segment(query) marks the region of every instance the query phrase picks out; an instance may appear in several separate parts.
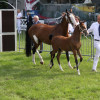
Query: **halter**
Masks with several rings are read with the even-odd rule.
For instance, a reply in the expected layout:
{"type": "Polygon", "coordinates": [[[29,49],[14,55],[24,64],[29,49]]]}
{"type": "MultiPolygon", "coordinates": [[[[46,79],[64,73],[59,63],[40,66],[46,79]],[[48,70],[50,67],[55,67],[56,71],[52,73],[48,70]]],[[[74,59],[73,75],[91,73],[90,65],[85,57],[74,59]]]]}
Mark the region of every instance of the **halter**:
{"type": "Polygon", "coordinates": [[[78,25],[79,27],[80,32],[84,33],[84,35],[83,33],[84,37],[88,38],[86,37],[88,36],[85,36],[84,30],[85,31],[87,31],[87,29],[82,29],[80,25],[81,24],[78,25]]]}
{"type": "Polygon", "coordinates": [[[67,12],[65,16],[69,23],[71,23],[75,25],[76,24],[76,20],[74,19],[74,15],[73,17],[71,13],[70,13],[68,18],[67,14],[67,12]],[[69,18],[70,18],[70,19],[69,20],[69,18]],[[71,20],[71,21],[70,22],[70,20],[71,20]]]}
{"type": "Polygon", "coordinates": [[[70,21],[67,15],[65,15],[65,17],[68,21],[69,23],[70,21]]]}
{"type": "Polygon", "coordinates": [[[71,14],[69,16],[72,22],[76,27],[77,23],[75,19],[75,15],[74,17],[73,13],[69,13],[71,14]]]}
{"type": "Polygon", "coordinates": [[[81,24],[78,25],[79,27],[80,32],[85,33],[83,32],[88,30],[86,29],[82,29],[80,25],[81,24]]]}

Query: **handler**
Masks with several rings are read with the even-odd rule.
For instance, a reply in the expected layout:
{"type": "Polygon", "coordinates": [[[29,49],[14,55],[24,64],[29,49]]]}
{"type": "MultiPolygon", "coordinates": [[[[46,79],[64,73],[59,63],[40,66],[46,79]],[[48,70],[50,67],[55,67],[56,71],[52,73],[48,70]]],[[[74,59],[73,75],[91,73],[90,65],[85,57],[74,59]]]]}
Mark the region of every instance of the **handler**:
{"type": "Polygon", "coordinates": [[[100,54],[100,13],[97,17],[97,22],[92,23],[92,24],[88,30],[88,32],[92,32],[92,33],[94,36],[94,46],[96,49],[96,53],[94,59],[92,71],[98,72],[97,71],[97,65],[99,60],[100,54]]]}

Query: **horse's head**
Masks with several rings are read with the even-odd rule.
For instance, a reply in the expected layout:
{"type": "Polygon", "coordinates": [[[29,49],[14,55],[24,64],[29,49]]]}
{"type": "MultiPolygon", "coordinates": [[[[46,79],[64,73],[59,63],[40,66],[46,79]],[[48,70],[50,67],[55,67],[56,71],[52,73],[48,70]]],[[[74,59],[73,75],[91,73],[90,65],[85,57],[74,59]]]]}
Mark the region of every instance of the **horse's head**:
{"type": "Polygon", "coordinates": [[[77,26],[77,23],[75,19],[75,15],[73,13],[69,13],[66,9],[66,15],[65,16],[67,21],[68,19],[68,22],[72,24],[73,27],[77,26]]]}
{"type": "Polygon", "coordinates": [[[85,35],[86,37],[88,34],[87,27],[86,26],[84,22],[85,21],[80,21],[79,28],[81,33],[85,35]]]}

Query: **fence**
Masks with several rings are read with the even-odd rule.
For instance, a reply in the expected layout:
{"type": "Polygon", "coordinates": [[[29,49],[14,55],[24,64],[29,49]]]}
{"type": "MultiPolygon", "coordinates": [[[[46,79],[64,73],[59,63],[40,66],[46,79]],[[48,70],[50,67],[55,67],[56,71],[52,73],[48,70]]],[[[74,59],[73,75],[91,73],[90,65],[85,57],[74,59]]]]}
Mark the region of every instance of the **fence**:
{"type": "MultiPolygon", "coordinates": [[[[80,51],[81,51],[82,56],[89,56],[91,58],[95,57],[94,56],[94,43],[93,36],[92,35],[88,35],[87,38],[83,36],[81,36],[81,45],[82,43],[81,47],[80,51]]],[[[26,29],[22,28],[23,29],[21,34],[18,34],[17,37],[18,41],[19,41],[18,45],[19,49],[18,47],[19,51],[21,51],[21,49],[25,49],[25,30],[26,29]]],[[[48,45],[43,43],[43,52],[50,52],[52,50],[52,46],[48,45]]],[[[53,19],[53,21],[54,21],[54,20],[53,19]]]]}

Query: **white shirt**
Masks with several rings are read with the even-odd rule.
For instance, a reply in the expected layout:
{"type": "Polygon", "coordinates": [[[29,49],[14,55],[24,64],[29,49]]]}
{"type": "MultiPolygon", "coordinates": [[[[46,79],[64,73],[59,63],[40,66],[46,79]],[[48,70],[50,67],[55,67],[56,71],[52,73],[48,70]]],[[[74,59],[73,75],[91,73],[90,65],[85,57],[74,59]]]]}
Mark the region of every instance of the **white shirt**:
{"type": "Polygon", "coordinates": [[[92,24],[88,30],[89,34],[91,31],[94,36],[94,39],[100,40],[99,32],[98,27],[99,29],[99,23],[97,22],[96,22],[92,23],[92,24]]]}
{"type": "Polygon", "coordinates": [[[73,33],[74,31],[74,29],[72,25],[70,24],[69,23],[68,31],[69,33],[73,33]]]}
{"type": "Polygon", "coordinates": [[[22,16],[21,12],[17,14],[17,18],[21,18],[22,16]]]}
{"type": "MultiPolygon", "coordinates": [[[[68,32],[71,33],[73,33],[75,28],[71,25],[73,24],[69,24],[68,32]]],[[[77,25],[79,25],[79,22],[77,22],[77,25]]]]}
{"type": "Polygon", "coordinates": [[[17,22],[20,23],[20,19],[22,16],[21,12],[17,14],[17,22]]]}

